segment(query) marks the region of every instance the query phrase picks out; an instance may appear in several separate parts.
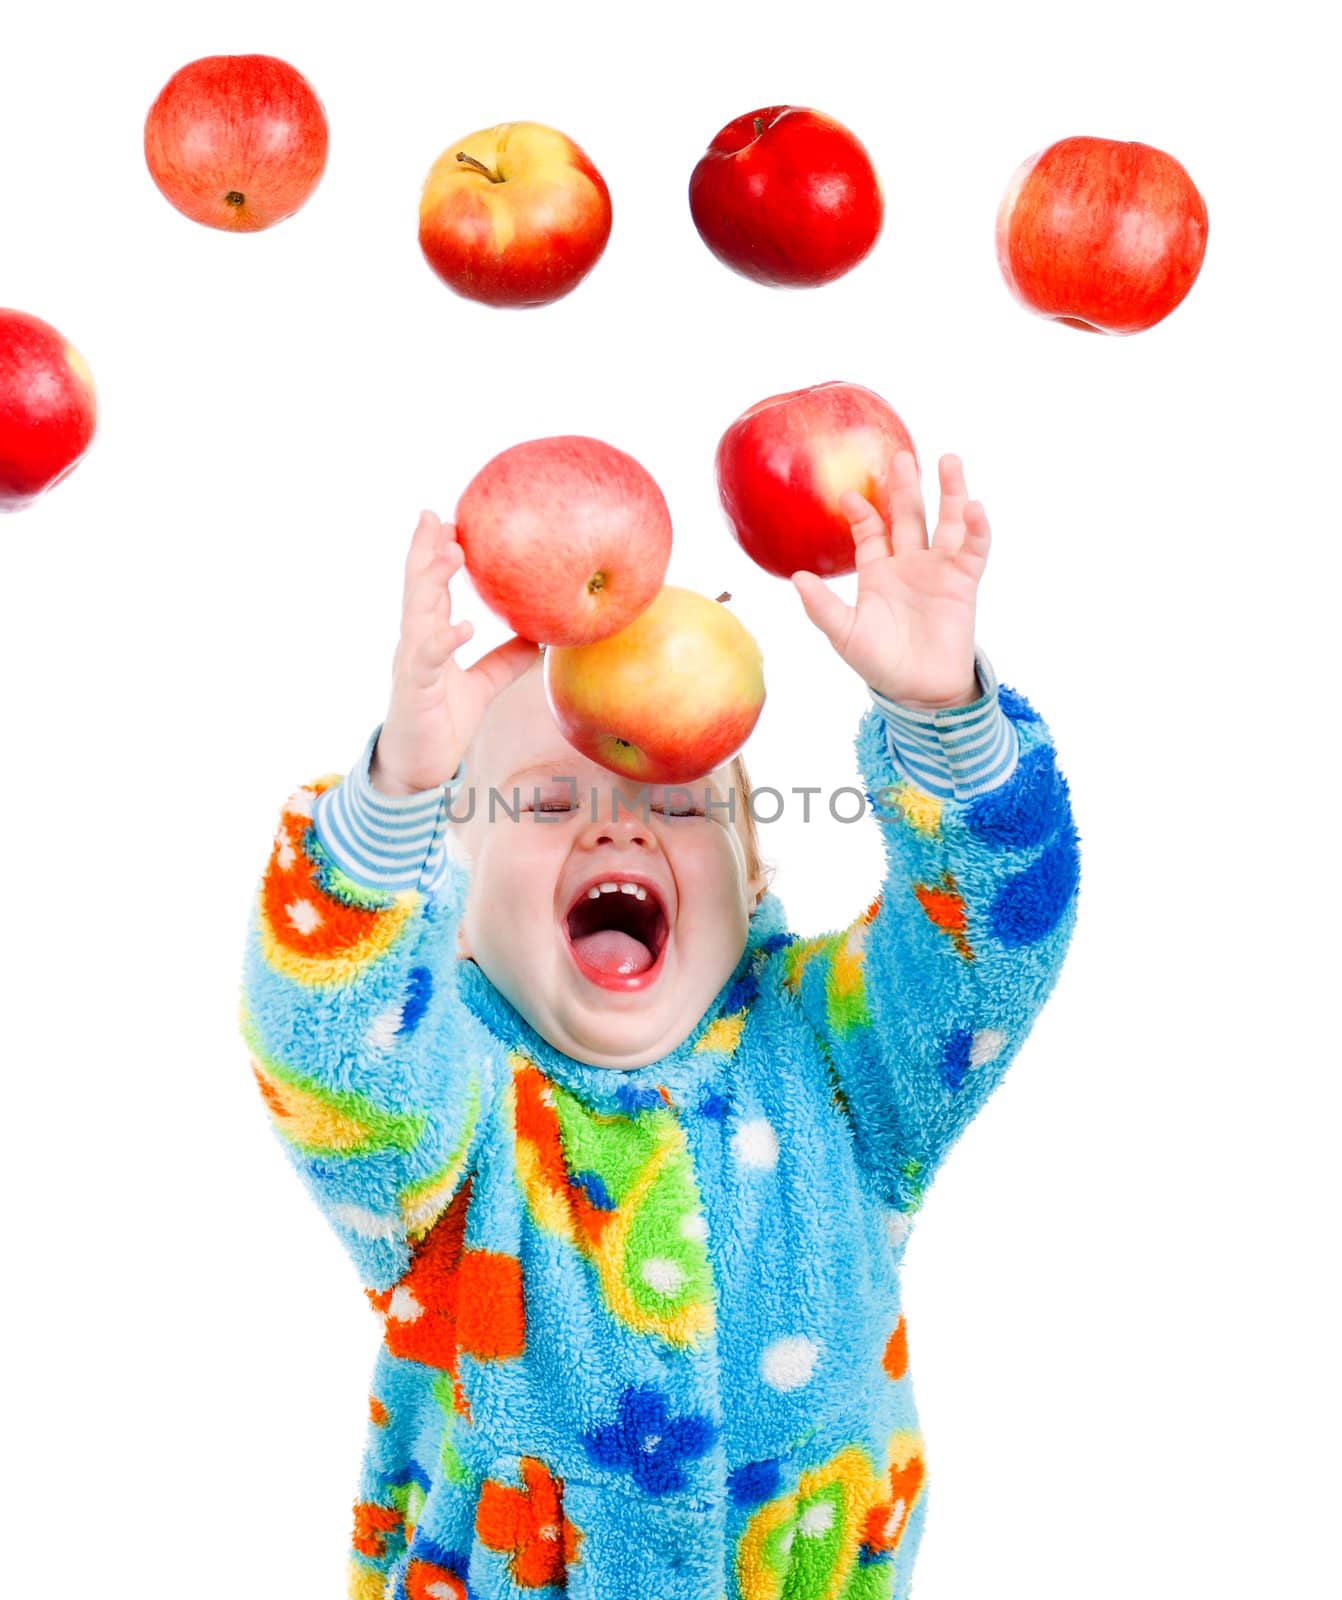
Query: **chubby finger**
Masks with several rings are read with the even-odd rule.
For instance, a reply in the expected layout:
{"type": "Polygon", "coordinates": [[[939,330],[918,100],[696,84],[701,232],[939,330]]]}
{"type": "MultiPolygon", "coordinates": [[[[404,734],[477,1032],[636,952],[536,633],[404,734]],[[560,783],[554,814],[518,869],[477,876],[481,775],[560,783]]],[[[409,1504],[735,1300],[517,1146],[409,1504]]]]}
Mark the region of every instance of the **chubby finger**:
{"type": "Polygon", "coordinates": [[[891,519],[890,530],[892,549],[926,549],[928,545],[925,510],[916,458],[912,451],[904,450],[896,453],[891,471],[890,488],[891,519]]]}
{"type": "Polygon", "coordinates": [[[967,501],[964,511],[965,532],[961,547],[962,553],[971,554],[985,563],[991,546],[991,529],[982,503],[976,500],[967,501]]]}
{"type": "Polygon", "coordinates": [[[962,460],[956,454],[946,454],[941,457],[939,465],[941,492],[940,521],[961,520],[968,494],[962,460]]]}
{"type": "Polygon", "coordinates": [[[403,610],[408,602],[411,591],[417,581],[428,569],[436,554],[442,525],[433,510],[425,509],[421,513],[410,543],[405,565],[403,592],[403,610]]]}
{"type": "Polygon", "coordinates": [[[858,567],[891,554],[890,536],[884,521],[875,507],[856,491],[845,491],[840,497],[840,508],[850,522],[855,545],[854,558],[858,567]]]}
{"type": "Polygon", "coordinates": [[[452,605],[450,583],[465,561],[459,546],[449,545],[445,554],[434,557],[407,590],[404,606],[402,627],[412,629],[425,618],[440,613],[450,620],[452,605]]]}
{"type": "Polygon", "coordinates": [[[941,457],[939,467],[941,494],[938,524],[932,537],[931,548],[946,554],[954,554],[959,548],[964,536],[964,511],[967,499],[967,493],[962,462],[958,456],[948,454],[941,457]]]}
{"type": "Polygon", "coordinates": [[[438,681],[443,668],[455,651],[468,641],[474,632],[474,625],[467,619],[455,624],[439,619],[403,641],[396,666],[395,677],[409,688],[419,690],[430,688],[438,681]]]}
{"type": "Polygon", "coordinates": [[[499,693],[531,666],[539,658],[539,646],[534,642],[516,635],[488,652],[468,670],[473,675],[478,675],[487,687],[489,698],[499,693]]]}
{"type": "Polygon", "coordinates": [[[816,575],[806,570],[800,570],[791,574],[791,580],[799,594],[808,618],[829,640],[836,650],[842,652],[852,625],[854,609],[848,605],[816,575]]]}
{"type": "Polygon", "coordinates": [[[437,635],[443,650],[443,661],[474,636],[474,624],[468,619],[463,619],[459,622],[447,624],[437,635]]]}

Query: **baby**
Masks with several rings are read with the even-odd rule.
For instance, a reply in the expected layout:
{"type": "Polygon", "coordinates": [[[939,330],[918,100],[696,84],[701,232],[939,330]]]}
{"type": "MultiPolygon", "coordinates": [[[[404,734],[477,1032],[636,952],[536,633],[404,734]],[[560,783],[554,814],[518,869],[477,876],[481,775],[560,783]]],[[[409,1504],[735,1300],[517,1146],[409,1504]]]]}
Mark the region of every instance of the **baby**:
{"type": "Polygon", "coordinates": [[[941,515],[930,545],[913,455],[897,457],[890,527],[859,495],[845,495],[859,573],[855,607],[807,572],[793,576],[807,615],[870,692],[855,743],[888,869],[848,928],[806,940],[789,931],[760,862],[739,759],[682,790],[639,789],[581,756],[561,737],[545,703],[538,647],[514,637],[465,670],[453,659],[471,625],[452,621],[451,584],[463,560],[453,531],[426,511],[411,542],[389,712],[352,773],[298,789],[285,807],[249,929],[242,1020],[259,1086],[289,1155],[350,1252],[386,1331],[375,1366],[349,1568],[350,1600],[498,1600],[566,1593],[584,1600],[892,1600],[906,1595],[926,1511],[926,1471],[910,1380],[897,1272],[913,1214],[949,1147],[1003,1075],[1056,981],[1074,926],[1080,861],[1068,796],[1046,725],[1023,697],[999,685],[974,636],[975,602],[991,536],[954,455],[941,458],[941,515]]]}

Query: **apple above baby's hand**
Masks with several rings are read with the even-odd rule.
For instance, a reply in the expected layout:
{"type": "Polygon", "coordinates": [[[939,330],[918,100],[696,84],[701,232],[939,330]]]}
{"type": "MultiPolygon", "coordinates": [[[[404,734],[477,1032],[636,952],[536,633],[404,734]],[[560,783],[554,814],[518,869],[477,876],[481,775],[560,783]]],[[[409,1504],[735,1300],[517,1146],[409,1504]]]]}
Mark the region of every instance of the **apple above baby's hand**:
{"type": "Polygon", "coordinates": [[[851,523],[840,503],[845,490],[863,495],[889,524],[894,456],[902,450],[916,451],[906,426],[886,401],[869,389],[852,383],[830,382],[769,397],[748,408],[723,434],[716,453],[716,473],[721,502],[733,532],[745,553],[769,573],[785,578],[802,569],[827,578],[855,570],[855,549],[851,523]]]}
{"type": "Polygon", "coordinates": [[[756,725],[765,697],[762,656],[756,641],[728,607],[688,589],[667,585],[628,627],[594,644],[545,650],[544,681],[548,703],[563,736],[585,756],[623,777],[648,785],[688,784],[732,759],[756,725]]]}
{"type": "Polygon", "coordinates": [[[670,558],[672,527],[666,502],[654,479],[634,458],[601,440],[575,435],[529,440],[504,450],[483,466],[463,492],[455,513],[456,532],[471,580],[483,600],[524,638],[549,645],[586,645],[622,629],[652,602],[661,587],[670,558]]]}
{"type": "Polygon", "coordinates": [[[847,273],[871,251],[882,228],[884,205],[879,179],[865,147],[850,130],[834,119],[809,108],[781,104],[745,114],[720,129],[694,169],[688,190],[692,218],[707,247],[724,263],[745,276],[770,286],[801,287],[825,284],[847,273]]]}
{"type": "Polygon", "coordinates": [[[174,207],[193,220],[221,230],[242,233],[260,231],[292,215],[307,201],[324,172],[328,150],[328,126],[322,103],[304,76],[285,61],[264,54],[211,56],[195,60],[178,70],[161,90],[147,116],[144,134],[145,157],[155,184],[174,207]]]}
{"type": "Polygon", "coordinates": [[[1068,326],[1119,336],[1145,330],[1163,319],[1184,299],[1199,274],[1206,247],[1209,220],[1203,198],[1180,163],[1167,153],[1142,143],[1073,136],[1029,157],[1014,173],[998,210],[995,235],[998,263],[1009,289],[1029,310],[1068,326]]]}
{"type": "Polygon", "coordinates": [[[37,317],[18,310],[0,309],[0,512],[23,509],[72,472],[90,446],[96,429],[96,393],[93,378],[83,358],[54,327],[37,317]]]}
{"type": "Polygon", "coordinates": [[[599,171],[576,143],[552,127],[530,122],[507,122],[475,133],[447,147],[436,160],[424,183],[420,205],[419,240],[425,258],[441,280],[459,294],[500,308],[547,304],[569,293],[589,273],[605,249],[613,223],[609,191],[599,171]]]}

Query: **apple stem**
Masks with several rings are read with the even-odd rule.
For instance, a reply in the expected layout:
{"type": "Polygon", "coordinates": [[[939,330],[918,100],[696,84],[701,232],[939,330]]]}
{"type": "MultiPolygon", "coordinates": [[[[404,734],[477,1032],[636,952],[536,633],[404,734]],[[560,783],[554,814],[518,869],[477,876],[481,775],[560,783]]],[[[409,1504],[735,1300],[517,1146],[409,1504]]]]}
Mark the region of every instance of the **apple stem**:
{"type": "Polygon", "coordinates": [[[755,116],[753,120],[753,129],[755,137],[759,137],[764,131],[764,123],[761,117],[755,116]]]}
{"type": "Polygon", "coordinates": [[[226,203],[234,207],[240,207],[245,203],[245,198],[244,194],[235,190],[227,193],[224,198],[226,203]]]}
{"type": "Polygon", "coordinates": [[[503,181],[501,176],[475,158],[459,150],[456,154],[457,161],[465,164],[480,172],[489,178],[491,182],[497,183],[503,181]]]}
{"type": "Polygon", "coordinates": [[[731,600],[731,596],[730,592],[724,591],[716,597],[716,603],[723,603],[731,600]]]}

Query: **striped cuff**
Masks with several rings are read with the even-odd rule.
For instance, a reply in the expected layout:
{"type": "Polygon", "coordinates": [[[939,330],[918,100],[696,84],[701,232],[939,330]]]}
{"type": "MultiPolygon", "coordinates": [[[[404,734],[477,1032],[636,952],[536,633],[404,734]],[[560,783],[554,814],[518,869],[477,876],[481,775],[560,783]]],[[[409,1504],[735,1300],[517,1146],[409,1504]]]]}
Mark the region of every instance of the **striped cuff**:
{"type": "Polygon", "coordinates": [[[934,711],[916,710],[889,699],[869,687],[869,693],[886,723],[888,748],[893,765],[917,787],[938,798],[966,800],[1001,786],[1015,770],[1019,749],[1015,728],[999,707],[996,675],[984,651],[975,647],[975,673],[983,694],[971,705],[934,711]]]}
{"type": "Polygon", "coordinates": [[[382,725],[377,726],[367,743],[361,758],[344,782],[321,793],[314,806],[313,821],[319,840],[344,873],[366,887],[395,890],[437,886],[446,872],[444,825],[452,791],[464,780],[465,761],[446,785],[400,797],[390,797],[373,788],[370,775],[372,757],[382,725]]]}

